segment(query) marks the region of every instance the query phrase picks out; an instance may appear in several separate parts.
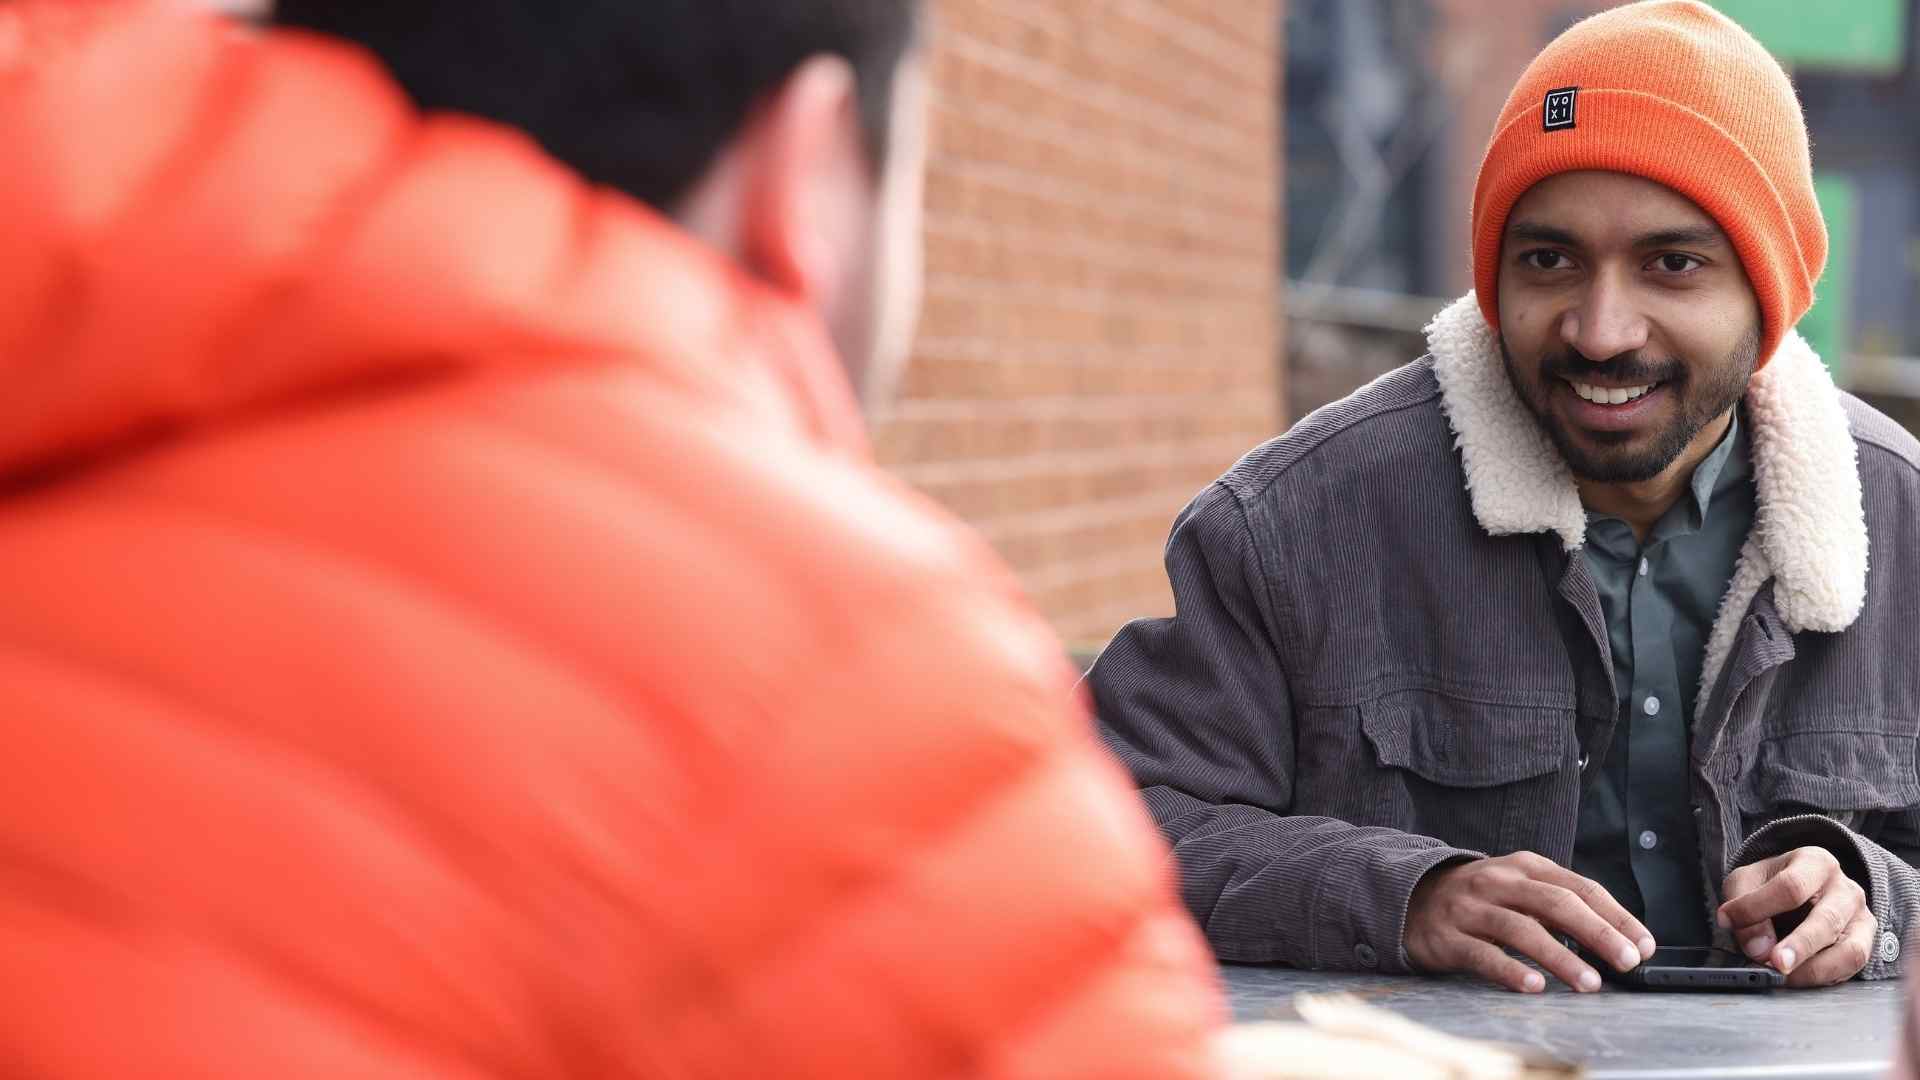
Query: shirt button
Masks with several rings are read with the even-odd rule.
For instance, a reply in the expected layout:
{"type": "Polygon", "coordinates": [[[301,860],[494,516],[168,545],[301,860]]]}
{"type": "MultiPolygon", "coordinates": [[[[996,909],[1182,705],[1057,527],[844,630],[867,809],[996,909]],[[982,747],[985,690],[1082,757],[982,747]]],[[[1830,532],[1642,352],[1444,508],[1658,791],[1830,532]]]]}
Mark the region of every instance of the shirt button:
{"type": "Polygon", "coordinates": [[[1649,564],[1646,558],[1642,557],[1639,562],[1637,572],[1639,576],[1643,577],[1647,575],[1649,571],[1649,564]]]}
{"type": "Polygon", "coordinates": [[[1648,696],[1643,703],[1643,710],[1647,716],[1654,716],[1659,713],[1661,706],[1659,699],[1655,696],[1648,696]]]}
{"type": "Polygon", "coordinates": [[[1372,968],[1377,965],[1377,954],[1371,946],[1363,942],[1357,945],[1355,949],[1355,956],[1357,960],[1363,967],[1372,968]]]}
{"type": "Polygon", "coordinates": [[[1898,960],[1901,950],[1899,940],[1893,932],[1885,932],[1880,939],[1878,949],[1879,959],[1885,963],[1892,963],[1898,960]]]}
{"type": "Polygon", "coordinates": [[[1644,830],[1639,835],[1638,840],[1640,847],[1645,850],[1651,850],[1656,847],[1658,840],[1657,834],[1651,830],[1644,830]]]}

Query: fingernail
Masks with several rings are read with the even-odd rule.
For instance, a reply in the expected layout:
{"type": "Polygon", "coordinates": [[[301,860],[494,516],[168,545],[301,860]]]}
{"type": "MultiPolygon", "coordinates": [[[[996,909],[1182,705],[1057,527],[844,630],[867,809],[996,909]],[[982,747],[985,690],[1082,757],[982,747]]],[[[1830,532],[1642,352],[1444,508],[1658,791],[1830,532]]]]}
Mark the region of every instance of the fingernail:
{"type": "Polygon", "coordinates": [[[1635,948],[1622,949],[1617,962],[1618,968],[1624,972],[1637,966],[1642,960],[1641,952],[1635,948]]]}
{"type": "Polygon", "coordinates": [[[1743,949],[1752,960],[1759,961],[1763,959],[1772,948],[1775,943],[1771,936],[1763,936],[1749,940],[1743,949]]]}
{"type": "Polygon", "coordinates": [[[1716,913],[1716,922],[1719,928],[1724,930],[1731,929],[1731,925],[1730,921],[1723,911],[1716,913]]]}
{"type": "Polygon", "coordinates": [[[1656,949],[1656,941],[1650,936],[1644,936],[1637,943],[1640,960],[1648,960],[1652,958],[1656,949]]]}
{"type": "Polygon", "coordinates": [[[1601,983],[1600,975],[1591,970],[1586,970],[1581,973],[1578,980],[1579,988],[1584,992],[1593,992],[1599,990],[1601,983]]]}
{"type": "Polygon", "coordinates": [[[1782,947],[1778,953],[1778,969],[1784,974],[1790,972],[1796,961],[1795,951],[1791,948],[1782,947]]]}
{"type": "Polygon", "coordinates": [[[1523,985],[1528,992],[1538,992],[1544,989],[1544,977],[1538,973],[1529,971],[1523,978],[1523,985]]]}

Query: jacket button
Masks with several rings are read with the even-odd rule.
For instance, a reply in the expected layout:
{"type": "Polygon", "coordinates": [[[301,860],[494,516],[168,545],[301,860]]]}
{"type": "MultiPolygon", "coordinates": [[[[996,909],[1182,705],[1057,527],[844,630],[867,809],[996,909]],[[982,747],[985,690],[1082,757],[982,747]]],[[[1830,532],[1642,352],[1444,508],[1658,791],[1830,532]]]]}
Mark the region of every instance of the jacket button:
{"type": "Polygon", "coordinates": [[[1578,768],[1580,772],[1584,773],[1589,765],[1590,755],[1586,753],[1582,753],[1579,757],[1578,762],[1578,768]]]}
{"type": "Polygon", "coordinates": [[[1372,968],[1377,966],[1378,958],[1375,950],[1365,942],[1357,944],[1354,951],[1356,959],[1363,967],[1372,968]]]}
{"type": "Polygon", "coordinates": [[[1882,934],[1879,942],[1878,951],[1879,959],[1885,963],[1892,963],[1898,960],[1901,950],[1900,944],[1896,935],[1890,931],[1882,934]]]}

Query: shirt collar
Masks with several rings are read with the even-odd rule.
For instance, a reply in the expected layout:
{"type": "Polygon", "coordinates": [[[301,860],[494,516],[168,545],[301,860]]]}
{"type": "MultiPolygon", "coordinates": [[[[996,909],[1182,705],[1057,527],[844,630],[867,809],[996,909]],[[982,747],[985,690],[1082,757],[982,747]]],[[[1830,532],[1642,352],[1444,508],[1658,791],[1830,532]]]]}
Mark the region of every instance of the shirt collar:
{"type": "Polygon", "coordinates": [[[1741,422],[1740,409],[1736,407],[1733,411],[1728,431],[1712,452],[1695,468],[1690,487],[1694,502],[1696,528],[1705,521],[1714,500],[1733,490],[1750,476],[1751,467],[1747,451],[1744,427],[1741,422]]]}

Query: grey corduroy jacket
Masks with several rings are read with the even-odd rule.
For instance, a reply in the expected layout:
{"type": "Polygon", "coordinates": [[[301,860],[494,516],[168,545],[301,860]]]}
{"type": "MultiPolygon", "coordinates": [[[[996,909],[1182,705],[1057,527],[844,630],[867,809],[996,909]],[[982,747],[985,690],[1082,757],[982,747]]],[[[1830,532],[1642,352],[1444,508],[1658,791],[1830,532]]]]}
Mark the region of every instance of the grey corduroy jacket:
{"type": "MultiPolygon", "coordinates": [[[[1133,622],[1117,635],[1088,675],[1104,738],[1131,770],[1177,858],[1185,900],[1223,959],[1334,969],[1407,970],[1403,927],[1411,892],[1426,871],[1448,860],[1528,849],[1569,864],[1586,764],[1603,760],[1618,715],[1605,618],[1582,556],[1586,517],[1566,465],[1509,386],[1494,340],[1469,294],[1428,328],[1431,354],[1315,414],[1247,456],[1181,513],[1166,550],[1176,616],[1133,622]]],[[[1880,929],[1864,978],[1895,976],[1902,937],[1920,910],[1920,827],[1920,649],[1920,443],[1888,419],[1837,390],[1817,356],[1792,333],[1753,380],[1746,401],[1759,510],[1709,638],[1691,740],[1690,778],[1709,904],[1730,868],[1806,844],[1828,847],[1866,890],[1880,929]]]]}

